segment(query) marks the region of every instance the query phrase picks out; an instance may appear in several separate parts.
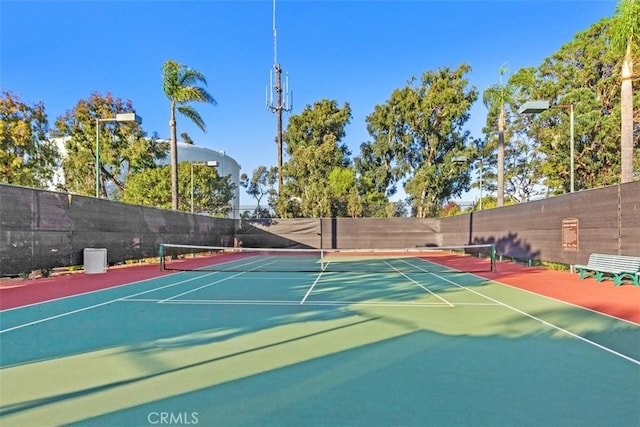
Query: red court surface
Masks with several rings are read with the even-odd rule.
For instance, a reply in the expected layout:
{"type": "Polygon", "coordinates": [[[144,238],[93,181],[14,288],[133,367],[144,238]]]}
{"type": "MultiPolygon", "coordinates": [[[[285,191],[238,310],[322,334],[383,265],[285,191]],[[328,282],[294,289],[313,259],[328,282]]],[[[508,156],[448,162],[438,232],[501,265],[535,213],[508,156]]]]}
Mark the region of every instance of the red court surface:
{"type": "MultiPolygon", "coordinates": [[[[526,290],[609,315],[634,322],[640,324],[640,288],[629,284],[616,287],[613,281],[596,282],[594,278],[580,280],[578,274],[565,271],[556,271],[535,267],[526,267],[518,264],[507,262],[498,262],[497,267],[497,272],[477,273],[476,274],[503,284],[526,290]]],[[[468,269],[469,259],[448,255],[442,255],[437,262],[450,267],[462,270],[468,269]]]]}
{"type": "Polygon", "coordinates": [[[0,279],[0,310],[18,307],[55,299],[99,290],[161,276],[168,273],[160,271],[159,265],[150,265],[119,267],[110,267],[106,273],[98,274],[85,274],[81,271],[44,278],[28,280],[10,279],[12,280],[0,279]]]}
{"type": "MultiPolygon", "coordinates": [[[[564,271],[553,271],[541,268],[527,267],[508,262],[498,262],[497,272],[474,273],[478,275],[506,285],[519,288],[629,321],[640,324],[640,287],[627,284],[617,287],[610,281],[598,283],[592,278],[580,280],[577,275],[564,271]]],[[[0,310],[13,308],[45,301],[127,284],[170,274],[172,272],[162,272],[157,264],[147,264],[139,266],[112,267],[104,274],[83,274],[82,272],[32,280],[0,280],[0,310]]],[[[473,258],[450,255],[441,255],[432,260],[444,265],[464,271],[469,269],[469,264],[474,262],[473,258]]]]}

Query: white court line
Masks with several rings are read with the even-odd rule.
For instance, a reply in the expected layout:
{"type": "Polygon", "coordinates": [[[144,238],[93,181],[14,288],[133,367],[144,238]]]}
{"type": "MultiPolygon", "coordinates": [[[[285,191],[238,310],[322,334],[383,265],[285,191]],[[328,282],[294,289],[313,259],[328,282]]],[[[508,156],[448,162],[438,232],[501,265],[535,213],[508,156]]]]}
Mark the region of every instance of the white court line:
{"type": "MultiPolygon", "coordinates": [[[[247,273],[255,270],[255,269],[275,263],[275,260],[267,263],[262,263],[255,267],[246,271],[239,272],[230,276],[224,278],[188,291],[178,294],[162,300],[157,303],[161,303],[160,304],[169,302],[176,298],[183,296],[188,294],[220,283],[234,278],[247,273]]],[[[271,256],[266,259],[272,258],[271,256]]]]}
{"type": "Polygon", "coordinates": [[[244,274],[244,272],[240,272],[230,276],[226,277],[207,284],[196,288],[170,297],[162,300],[157,301],[160,304],[165,303],[175,298],[203,289],[228,280],[244,274]]]}
{"type": "MultiPolygon", "coordinates": [[[[445,304],[450,307],[455,307],[455,305],[440,296],[441,295],[436,294],[429,289],[413,279],[389,263],[385,261],[386,264],[404,277],[430,294],[434,296],[440,300],[445,304]]],[[[311,293],[321,277],[324,271],[323,269],[316,278],[314,282],[309,289],[303,298],[300,302],[301,305],[305,303],[311,293]]],[[[360,302],[345,302],[348,304],[355,304],[360,302]]]]}
{"type": "MultiPolygon", "coordinates": [[[[618,317],[607,313],[601,312],[591,308],[582,306],[556,298],[538,293],[512,285],[495,280],[491,280],[495,283],[533,295],[546,298],[563,304],[572,306],[576,308],[592,312],[593,313],[620,321],[631,324],[635,326],[640,326],[640,323],[631,320],[618,317]]],[[[489,278],[484,280],[490,280],[489,278]]]]}
{"type": "MultiPolygon", "coordinates": [[[[640,365],[640,361],[611,349],[545,320],[474,290],[445,278],[439,275],[402,260],[402,261],[455,286],[473,293],[490,301],[541,323],[547,326],[593,346],[637,365],[640,365]]],[[[26,327],[96,308],[116,302],[131,301],[135,301],[135,299],[128,299],[136,296],[175,286],[219,273],[219,271],[203,275],[149,290],[140,292],[123,297],[114,299],[101,303],[85,307],[12,327],[0,331],[1,334],[26,327]]],[[[128,284],[115,287],[99,290],[83,294],[60,298],[63,299],[84,295],[95,292],[107,291],[118,287],[131,285],[128,284]]],[[[359,302],[345,302],[340,304],[334,302],[333,305],[366,304],[359,302]]],[[[579,308],[584,309],[585,308],[561,301],[560,302],[579,308]]],[[[483,278],[483,279],[498,283],[497,281],[483,278]]],[[[180,303],[180,301],[171,301],[170,303],[180,303]]],[[[540,297],[545,296],[529,292],[540,297]]],[[[327,303],[320,303],[319,305],[330,305],[327,303]]],[[[314,303],[308,303],[308,305],[317,305],[314,303]]],[[[314,284],[319,280],[321,273],[314,284]]],[[[608,316],[620,320],[614,316],[608,316]]],[[[302,303],[293,302],[297,305],[302,303]]],[[[510,284],[505,286],[513,287],[510,284]]],[[[547,297],[546,298],[554,300],[553,298],[547,297]]],[[[34,305],[45,302],[31,304],[34,305]]],[[[192,305],[197,302],[191,302],[192,305]]],[[[210,302],[212,305],[216,302],[210,302]]],[[[586,309],[593,312],[594,310],[586,309]]],[[[599,314],[605,313],[595,312],[599,314]]],[[[14,309],[2,310],[5,311],[14,309]]],[[[473,275],[477,277],[481,276],[473,275]]]]}
{"type": "MultiPolygon", "coordinates": [[[[120,301],[124,301],[128,298],[146,294],[148,293],[175,286],[219,273],[220,272],[214,272],[173,283],[157,288],[136,293],[131,295],[110,300],[97,304],[66,312],[56,315],[33,321],[23,324],[17,325],[13,327],[1,330],[0,329],[0,334],[7,332],[42,323],[59,318],[86,311],[120,301]]],[[[112,288],[108,288],[107,290],[112,288]]]]}
{"type": "Polygon", "coordinates": [[[154,299],[147,299],[142,298],[138,299],[127,299],[120,302],[131,302],[154,303],[162,303],[166,305],[199,305],[203,304],[232,305],[240,304],[253,305],[299,305],[299,300],[221,300],[193,299],[167,300],[169,301],[154,299]]]}
{"type": "MultiPolygon", "coordinates": [[[[502,302],[465,286],[459,284],[437,274],[426,270],[421,267],[415,265],[403,260],[404,262],[432,275],[442,280],[460,288],[468,291],[497,304],[543,324],[551,328],[566,334],[570,336],[614,355],[640,366],[640,360],[635,359],[589,339],[579,335],[559,326],[510,305],[502,302]]],[[[489,279],[484,279],[487,280],[493,280],[489,279]]],[[[473,275],[479,277],[481,276],[473,275]]]]}
{"type": "MultiPolygon", "coordinates": [[[[386,264],[395,270],[399,273],[404,277],[412,282],[429,293],[442,301],[451,307],[455,307],[455,305],[451,303],[437,294],[433,292],[429,289],[413,279],[403,272],[394,266],[389,263],[390,262],[385,261],[386,264]]],[[[411,264],[404,260],[399,258],[395,258],[397,259],[411,265],[411,264]]]]}
{"type": "MultiPolygon", "coordinates": [[[[494,279],[489,279],[476,274],[456,269],[452,267],[447,267],[454,271],[476,277],[485,281],[489,281],[522,292],[547,299],[582,310],[588,311],[592,313],[636,326],[640,326],[640,323],[610,314],[598,311],[594,309],[566,301],[553,297],[522,288],[494,279]]],[[[431,274],[433,273],[420,267],[410,264],[424,272],[431,274]]],[[[449,281],[451,283],[466,290],[470,290],[470,289],[456,283],[449,281]]],[[[443,278],[446,282],[448,280],[443,278]]]]}
{"type": "Polygon", "coordinates": [[[623,354],[612,349],[568,330],[517,308],[488,296],[474,290],[458,284],[436,274],[432,273],[435,276],[454,285],[473,293],[529,318],[539,322],[551,328],[566,334],[593,346],[638,365],[640,365],[640,361],[629,356],[623,354]]]}
{"type": "MultiPolygon", "coordinates": [[[[214,304],[223,305],[227,304],[232,305],[236,304],[277,305],[287,304],[296,305],[300,305],[299,300],[244,300],[236,299],[232,300],[226,299],[215,300],[197,299],[189,299],[171,300],[167,301],[158,299],[140,298],[127,298],[118,302],[139,302],[173,304],[214,304]]],[[[355,304],[362,305],[389,305],[402,307],[403,306],[450,307],[448,303],[434,302],[430,303],[422,302],[414,302],[408,301],[404,302],[400,301],[358,301],[314,300],[305,304],[308,305],[351,305],[355,304]]],[[[495,307],[501,305],[494,303],[456,303],[456,306],[476,306],[495,307]]]]}
{"type": "Polygon", "coordinates": [[[324,269],[320,271],[320,272],[311,286],[306,293],[303,298],[299,303],[301,305],[305,304],[306,301],[309,296],[312,292],[314,288],[318,282],[324,272],[324,269]]]}
{"type": "MultiPolygon", "coordinates": [[[[10,311],[34,306],[62,300],[74,298],[95,293],[107,291],[117,289],[122,287],[136,285],[149,281],[160,279],[166,277],[171,277],[168,275],[166,276],[161,276],[153,277],[137,281],[94,290],[86,292],[70,295],[32,303],[2,310],[0,310],[0,313],[4,313],[10,311]]],[[[176,272],[171,274],[177,274],[176,272]]]]}
{"type": "MultiPolygon", "coordinates": [[[[349,306],[353,305],[366,306],[380,306],[403,307],[411,306],[416,307],[424,307],[449,308],[449,305],[445,303],[424,303],[402,302],[368,301],[366,302],[358,301],[312,301],[305,304],[307,306],[349,306]]],[[[172,300],[165,303],[166,304],[197,305],[294,305],[299,306],[300,302],[296,300],[172,300]]],[[[494,304],[477,304],[487,306],[497,306],[494,304]]],[[[143,302],[154,302],[147,300],[139,300],[143,302]]],[[[127,300],[130,301],[138,301],[136,300],[127,300]]]]}
{"type": "MultiPolygon", "coordinates": [[[[215,271],[222,272],[233,272],[239,267],[243,267],[254,264],[258,263],[262,263],[266,259],[270,259],[274,257],[272,256],[264,258],[259,256],[255,259],[250,258],[252,257],[240,259],[242,260],[246,260],[246,262],[239,262],[239,260],[233,260],[227,261],[223,263],[217,264],[212,264],[214,265],[234,264],[230,268],[226,269],[217,270],[215,271]]],[[[212,267],[210,266],[206,266],[192,271],[209,271],[205,269],[212,267]]],[[[273,263],[273,262],[265,264],[267,265],[273,263]]]]}

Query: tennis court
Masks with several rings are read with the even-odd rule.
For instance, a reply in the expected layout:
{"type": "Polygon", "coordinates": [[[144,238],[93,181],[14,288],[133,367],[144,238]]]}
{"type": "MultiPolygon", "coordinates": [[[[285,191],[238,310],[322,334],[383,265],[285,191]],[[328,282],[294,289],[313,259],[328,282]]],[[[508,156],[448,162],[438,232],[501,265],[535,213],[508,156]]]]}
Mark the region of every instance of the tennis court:
{"type": "MultiPolygon", "coordinates": [[[[192,425],[215,426],[359,426],[452,425],[501,426],[640,426],[640,325],[487,279],[476,273],[492,266],[489,260],[464,255],[456,270],[425,254],[336,254],[319,260],[310,253],[255,253],[240,251],[195,259],[177,260],[176,271],[109,288],[3,310],[0,318],[1,394],[0,423],[4,426],[69,425],[105,426],[192,425]]],[[[85,274],[84,281],[98,280],[85,274]]]]}

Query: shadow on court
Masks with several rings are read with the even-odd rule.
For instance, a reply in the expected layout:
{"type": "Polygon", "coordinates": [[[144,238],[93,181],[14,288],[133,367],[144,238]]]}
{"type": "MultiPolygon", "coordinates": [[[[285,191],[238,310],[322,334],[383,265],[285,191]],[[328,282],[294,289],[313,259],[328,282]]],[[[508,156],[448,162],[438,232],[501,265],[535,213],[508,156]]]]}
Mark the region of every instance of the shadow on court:
{"type": "Polygon", "coordinates": [[[3,387],[0,420],[3,426],[48,425],[114,425],[143,426],[154,423],[156,414],[168,414],[176,421],[207,426],[358,425],[377,426],[426,425],[637,425],[640,421],[637,386],[640,375],[640,331],[637,325],[478,278],[450,273],[441,277],[363,276],[344,274],[329,275],[317,284],[304,305],[299,301],[312,284],[274,275],[222,281],[226,276],[183,274],[170,285],[140,284],[133,290],[116,289],[6,312],[2,316],[39,319],[45,312],[52,319],[3,333],[0,377],[3,387]],[[283,299],[271,299],[273,291],[283,292],[283,299]],[[188,290],[184,296],[167,300],[188,290]]]}
{"type": "MultiPolygon", "coordinates": [[[[319,334],[334,332],[340,329],[354,326],[360,323],[372,321],[377,319],[367,319],[352,324],[341,326],[331,329],[293,338],[279,342],[270,343],[263,346],[250,349],[235,353],[229,354],[216,358],[201,361],[148,375],[98,386],[87,389],[41,399],[31,401],[7,407],[0,408],[0,416],[4,416],[61,401],[95,393],[99,393],[116,388],[134,384],[138,382],[151,379],[158,376],[174,374],[204,365],[217,362],[229,358],[241,356],[245,355],[249,353],[259,351],[300,340],[311,338],[319,334]]],[[[144,357],[145,353],[152,351],[156,351],[163,345],[155,344],[150,344],[131,348],[126,351],[134,358],[144,357]]],[[[201,340],[190,337],[183,340],[172,340],[176,345],[168,346],[174,348],[179,346],[186,347],[208,344],[214,342],[209,339],[203,339],[201,340]]],[[[225,336],[225,340],[231,337],[225,336]]]]}
{"type": "MultiPolygon", "coordinates": [[[[598,351],[584,352],[579,342],[557,340],[542,336],[513,338],[495,337],[452,337],[427,331],[415,331],[399,336],[261,372],[248,377],[242,376],[214,386],[203,384],[195,390],[103,416],[80,421],[75,425],[143,425],[151,413],[195,414],[201,425],[243,426],[248,425],[374,425],[378,426],[419,425],[635,425],[638,411],[617,395],[622,390],[631,390],[637,383],[622,363],[608,366],[606,372],[584,373],[603,362],[598,351]],[[571,355],[581,354],[582,361],[571,360],[571,355]]],[[[217,361],[210,361],[201,367],[215,373],[217,361]]]]}

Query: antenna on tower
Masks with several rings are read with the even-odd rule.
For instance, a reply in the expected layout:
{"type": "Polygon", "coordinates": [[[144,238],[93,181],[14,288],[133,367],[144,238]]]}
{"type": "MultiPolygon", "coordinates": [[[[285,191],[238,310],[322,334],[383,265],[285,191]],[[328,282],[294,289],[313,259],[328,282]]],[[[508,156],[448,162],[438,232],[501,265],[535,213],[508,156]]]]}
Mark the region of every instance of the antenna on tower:
{"type": "Polygon", "coordinates": [[[282,126],[282,118],[283,112],[289,112],[292,110],[293,96],[289,91],[288,73],[285,74],[285,84],[283,90],[282,81],[282,69],[277,59],[277,40],[276,17],[276,0],[273,0],[273,13],[272,18],[273,40],[273,69],[270,73],[270,80],[265,95],[265,101],[267,108],[277,115],[277,134],[276,139],[278,154],[278,190],[280,195],[282,186],[282,151],[283,147],[282,126]],[[275,104],[274,101],[274,91],[275,93],[275,104]]]}
{"type": "Polygon", "coordinates": [[[276,5],[275,0],[273,0],[272,22],[273,39],[274,47],[273,51],[274,53],[274,58],[273,63],[277,65],[277,38],[276,17],[276,5]]]}

